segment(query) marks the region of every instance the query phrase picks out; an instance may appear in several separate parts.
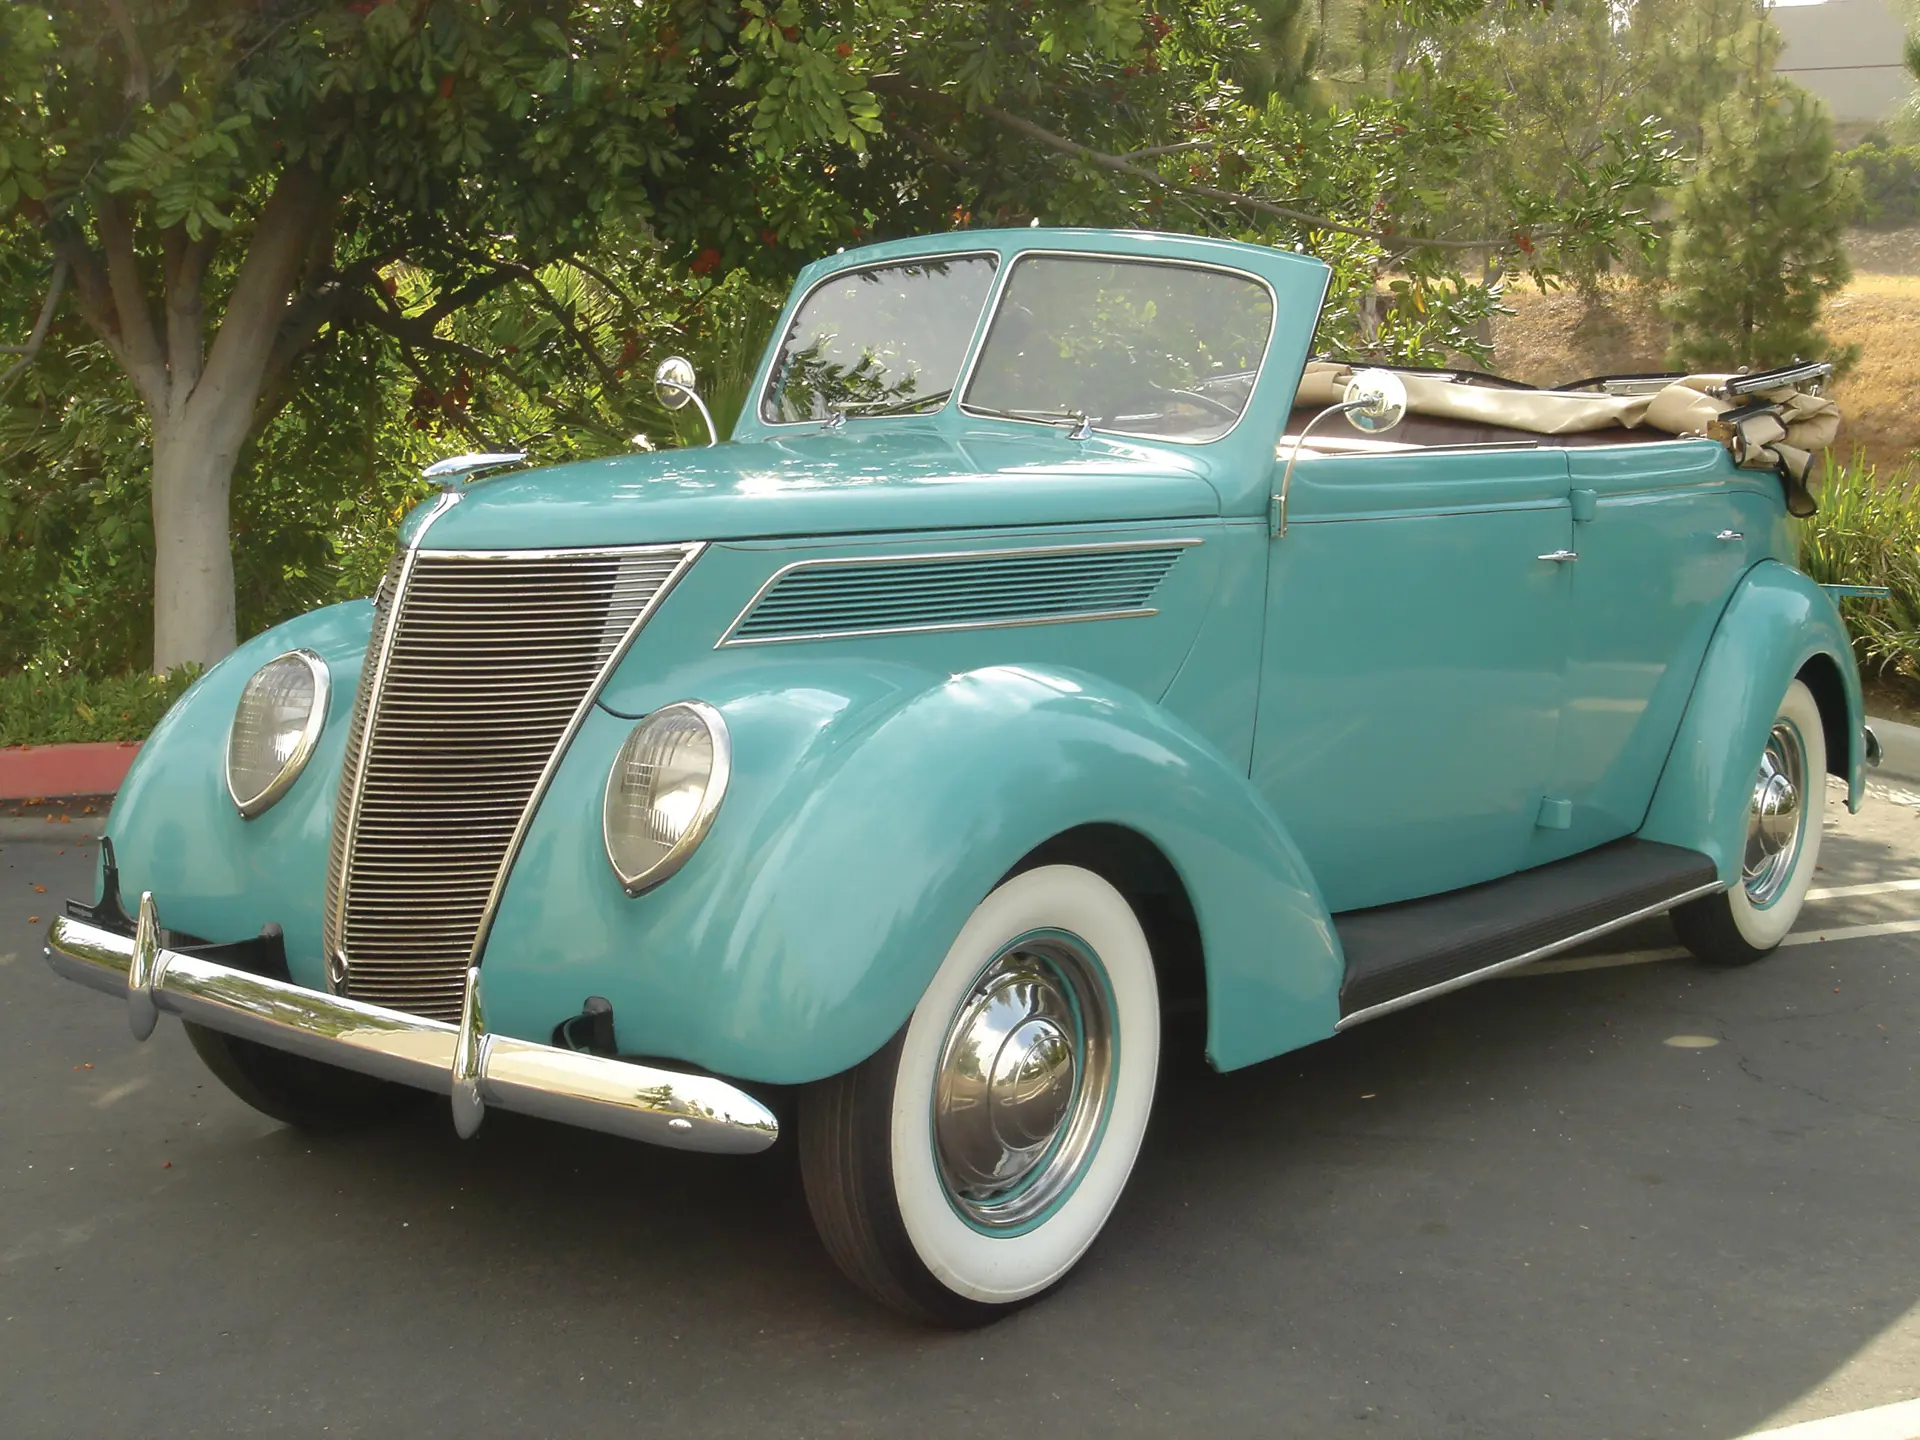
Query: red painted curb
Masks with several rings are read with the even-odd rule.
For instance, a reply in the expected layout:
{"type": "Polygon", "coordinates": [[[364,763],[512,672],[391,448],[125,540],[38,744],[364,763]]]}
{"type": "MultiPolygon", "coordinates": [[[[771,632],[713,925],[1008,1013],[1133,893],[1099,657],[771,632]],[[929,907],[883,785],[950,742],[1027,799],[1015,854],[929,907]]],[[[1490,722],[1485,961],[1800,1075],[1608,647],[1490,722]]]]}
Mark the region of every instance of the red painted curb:
{"type": "Polygon", "coordinates": [[[0,799],[20,799],[112,793],[118,789],[139,750],[140,742],[89,742],[0,748],[0,799]]]}

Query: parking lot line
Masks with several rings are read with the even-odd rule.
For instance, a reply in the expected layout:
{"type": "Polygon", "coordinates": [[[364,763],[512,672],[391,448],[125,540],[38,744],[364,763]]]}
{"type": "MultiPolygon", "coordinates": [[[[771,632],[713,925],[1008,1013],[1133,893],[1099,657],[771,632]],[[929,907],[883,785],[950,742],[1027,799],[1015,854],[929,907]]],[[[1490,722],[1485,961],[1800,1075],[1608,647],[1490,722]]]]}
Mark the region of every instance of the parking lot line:
{"type": "MultiPolygon", "coordinates": [[[[1665,948],[1544,960],[1503,973],[1509,977],[1562,973],[1662,962],[1687,958],[1691,952],[1678,946],[1665,948]]],[[[1782,947],[1834,942],[1899,934],[1920,932],[1920,918],[1846,927],[1818,929],[1787,935],[1782,947]]]]}
{"type": "Polygon", "coordinates": [[[1892,1404],[1749,1434],[1738,1440],[1920,1440],[1920,1399],[1892,1404]]]}
{"type": "Polygon", "coordinates": [[[1854,885],[1812,889],[1807,892],[1805,899],[1809,903],[1817,901],[1892,892],[1920,891],[1920,879],[1906,879],[1854,885]]]}

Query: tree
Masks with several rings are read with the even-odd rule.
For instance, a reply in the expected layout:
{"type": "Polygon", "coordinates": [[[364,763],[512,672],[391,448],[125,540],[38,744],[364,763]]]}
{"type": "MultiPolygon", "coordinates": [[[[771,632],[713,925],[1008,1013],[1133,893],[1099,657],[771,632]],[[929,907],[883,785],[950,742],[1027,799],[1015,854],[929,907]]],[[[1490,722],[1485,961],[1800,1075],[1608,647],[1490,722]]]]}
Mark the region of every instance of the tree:
{"type": "MultiPolygon", "coordinates": [[[[1501,193],[1514,215],[1475,235],[1452,223],[1439,199],[1500,126],[1499,97],[1428,68],[1394,93],[1325,107],[1305,78],[1316,33],[1288,0],[1197,0],[1162,13],[1148,0],[668,0],[617,8],[562,0],[260,0],[85,0],[59,6],[0,6],[0,240],[25,242],[49,276],[63,263],[70,301],[131,388],[151,441],[154,666],[216,659],[236,636],[233,477],[334,447],[331,426],[380,443],[410,425],[451,429],[488,448],[533,438],[544,457],[622,443],[647,403],[625,374],[661,333],[714,330],[706,299],[722,275],[778,285],[805,259],[863,238],[1026,219],[1184,229],[1319,250],[1337,272],[1320,343],[1344,352],[1429,360],[1485,350],[1475,331],[1496,293],[1459,269],[1470,254],[1549,273],[1582,248],[1640,235],[1647,223],[1622,205],[1619,177],[1646,158],[1638,142],[1553,195],[1517,183],[1501,193]],[[376,374],[406,392],[405,417],[347,422],[339,404],[376,374]]],[[[1489,0],[1391,0],[1408,23],[1462,19],[1489,0]]],[[[284,490],[280,504],[314,509],[309,492],[284,490]]]]}
{"type": "Polygon", "coordinates": [[[1772,74],[1779,39],[1771,24],[1756,18],[1734,42],[1743,63],[1740,84],[1707,116],[1701,164],[1675,196],[1667,313],[1674,326],[1670,363],[1687,368],[1764,367],[1834,354],[1818,326],[1822,301],[1852,278],[1843,243],[1845,226],[1859,202],[1851,178],[1836,162],[1830,121],[1818,100],[1772,74]]]}
{"type": "Polygon", "coordinates": [[[611,233],[688,246],[700,234],[732,238],[764,209],[727,162],[741,105],[734,78],[758,65],[770,87],[797,75],[811,85],[803,106],[762,95],[746,110],[766,152],[820,135],[853,149],[871,119],[840,72],[767,52],[790,42],[764,22],[764,8],[684,0],[647,10],[566,2],[234,4],[218,0],[101,0],[96,5],[0,7],[0,218],[24,224],[66,270],[81,314],[137,392],[151,438],[155,667],[217,659],[235,640],[229,485],[241,451],[293,394],[296,366],[323,336],[379,331],[431,389],[445,392],[447,363],[511,370],[511,361],[449,337],[444,322],[500,289],[517,286],[571,324],[569,309],[541,276],[555,260],[588,261],[611,233]]]}

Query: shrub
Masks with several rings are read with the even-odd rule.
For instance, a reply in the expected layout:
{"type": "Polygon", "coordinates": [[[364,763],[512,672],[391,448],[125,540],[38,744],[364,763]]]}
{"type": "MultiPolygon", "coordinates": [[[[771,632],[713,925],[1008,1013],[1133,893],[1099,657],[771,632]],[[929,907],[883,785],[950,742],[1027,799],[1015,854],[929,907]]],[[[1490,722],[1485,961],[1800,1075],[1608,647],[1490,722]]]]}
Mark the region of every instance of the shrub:
{"type": "Polygon", "coordinates": [[[164,676],[134,674],[98,679],[32,667],[0,676],[0,746],[64,742],[140,740],[145,738],[198,672],[185,666],[164,676]]]}
{"type": "Polygon", "coordinates": [[[1920,146],[1896,146],[1876,137],[1841,155],[1842,166],[1855,178],[1860,198],[1855,222],[1868,228],[1893,229],[1920,223],[1920,146]]]}
{"type": "Polygon", "coordinates": [[[1841,605],[1863,675],[1920,695],[1920,490],[1911,464],[1883,478],[1856,455],[1852,465],[1839,465],[1828,453],[1820,495],[1820,510],[1801,525],[1801,567],[1819,583],[1887,586],[1892,594],[1886,599],[1843,599],[1841,605]]]}

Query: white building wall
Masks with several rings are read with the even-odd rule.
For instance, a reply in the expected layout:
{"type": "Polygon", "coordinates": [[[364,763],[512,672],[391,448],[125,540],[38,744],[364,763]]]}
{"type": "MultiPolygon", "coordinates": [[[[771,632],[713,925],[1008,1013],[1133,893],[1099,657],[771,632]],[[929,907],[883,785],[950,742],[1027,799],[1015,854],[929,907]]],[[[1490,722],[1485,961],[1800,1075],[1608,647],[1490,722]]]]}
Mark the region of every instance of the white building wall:
{"type": "Polygon", "coordinates": [[[1899,0],[1827,0],[1817,4],[1777,4],[1771,15],[1786,44],[1777,67],[1779,73],[1825,100],[1836,123],[1873,123],[1890,117],[1916,87],[1902,60],[1905,31],[1899,0]]]}

